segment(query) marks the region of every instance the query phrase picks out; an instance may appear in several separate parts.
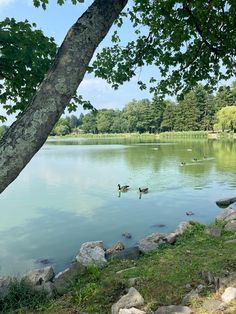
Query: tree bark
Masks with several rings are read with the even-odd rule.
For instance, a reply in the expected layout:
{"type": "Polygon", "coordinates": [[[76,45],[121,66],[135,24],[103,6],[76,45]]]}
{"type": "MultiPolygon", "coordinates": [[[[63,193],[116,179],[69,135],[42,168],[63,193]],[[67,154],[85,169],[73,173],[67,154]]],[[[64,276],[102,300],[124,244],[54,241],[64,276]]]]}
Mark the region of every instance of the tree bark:
{"type": "Polygon", "coordinates": [[[65,109],[78,87],[84,76],[85,72],[94,52],[98,45],[106,35],[114,21],[129,0],[95,0],[88,9],[69,30],[58,52],[53,65],[40,85],[37,92],[26,109],[18,119],[13,124],[0,142],[0,193],[13,181],[14,181],[21,171],[45,142],[53,127],[65,109]]]}

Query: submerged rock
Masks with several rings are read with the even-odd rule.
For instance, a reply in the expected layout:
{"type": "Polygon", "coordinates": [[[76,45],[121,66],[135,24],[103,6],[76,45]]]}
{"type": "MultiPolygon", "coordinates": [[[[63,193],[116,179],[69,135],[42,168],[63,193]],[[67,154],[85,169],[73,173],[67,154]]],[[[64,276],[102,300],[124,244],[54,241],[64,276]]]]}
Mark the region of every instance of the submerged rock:
{"type": "Polygon", "coordinates": [[[124,232],[123,234],[122,232],[122,236],[127,239],[131,239],[132,237],[132,235],[128,232],[124,232]]]}
{"type": "Polygon", "coordinates": [[[216,204],[219,206],[228,206],[235,202],[236,202],[236,197],[231,197],[222,199],[216,201],[216,204]]]}
{"type": "Polygon", "coordinates": [[[117,303],[113,304],[111,310],[112,314],[118,314],[121,308],[122,309],[128,309],[134,307],[139,307],[143,305],[144,304],[144,300],[140,293],[135,289],[136,288],[131,287],[126,295],[122,296],[117,303]]]}
{"type": "Polygon", "coordinates": [[[45,266],[49,265],[48,266],[53,264],[54,262],[54,260],[49,258],[45,258],[43,259],[39,259],[35,261],[36,264],[40,264],[45,266]]]}
{"type": "Polygon", "coordinates": [[[154,224],[150,227],[155,228],[162,228],[167,226],[164,224],[154,224]]]}
{"type": "Polygon", "coordinates": [[[87,266],[93,264],[99,267],[105,266],[104,265],[108,262],[105,258],[105,252],[104,248],[103,243],[102,241],[92,241],[90,242],[82,243],[79,253],[76,257],[76,261],[80,262],[82,265],[87,266]]]}

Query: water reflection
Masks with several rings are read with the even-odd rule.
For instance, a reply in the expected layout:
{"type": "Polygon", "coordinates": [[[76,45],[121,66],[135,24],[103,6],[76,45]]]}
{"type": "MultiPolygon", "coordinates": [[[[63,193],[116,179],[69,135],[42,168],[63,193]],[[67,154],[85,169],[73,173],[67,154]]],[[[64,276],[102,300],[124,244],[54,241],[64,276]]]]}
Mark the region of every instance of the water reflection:
{"type": "Polygon", "coordinates": [[[153,232],[153,224],[163,225],[161,232],[173,231],[178,222],[191,218],[185,214],[193,211],[195,219],[201,222],[211,221],[220,210],[215,204],[215,200],[222,197],[235,196],[236,146],[233,142],[204,141],[166,142],[139,143],[132,141],[127,143],[120,139],[112,140],[112,144],[98,140],[95,146],[93,141],[76,139],[72,141],[51,141],[42,148],[13,184],[1,194],[0,203],[1,216],[0,225],[0,274],[21,273],[34,266],[39,267],[34,262],[40,259],[52,259],[55,263],[56,270],[60,270],[70,262],[82,242],[93,240],[104,240],[107,246],[122,238],[122,233],[128,232],[132,234],[132,239],[124,243],[128,246],[135,244],[137,240],[153,232]],[[118,182],[131,186],[127,193],[119,193],[117,186],[118,182]],[[150,193],[144,195],[139,193],[138,187],[149,186],[150,193]]]}

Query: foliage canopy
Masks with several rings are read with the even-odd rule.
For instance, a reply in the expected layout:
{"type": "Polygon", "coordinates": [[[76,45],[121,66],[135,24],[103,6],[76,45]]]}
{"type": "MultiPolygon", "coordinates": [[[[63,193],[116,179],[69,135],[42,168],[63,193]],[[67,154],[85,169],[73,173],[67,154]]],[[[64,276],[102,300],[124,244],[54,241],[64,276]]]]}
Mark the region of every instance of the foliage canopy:
{"type": "MultiPolygon", "coordinates": [[[[46,37],[41,30],[36,30],[36,24],[30,24],[27,20],[23,22],[18,22],[14,19],[6,18],[4,21],[0,22],[0,102],[8,114],[18,111],[16,110],[22,111],[27,105],[35,93],[38,86],[43,79],[45,74],[48,70],[56,54],[57,48],[53,38],[46,37]]],[[[0,116],[0,120],[4,120],[6,117],[0,116]]]]}
{"type": "MultiPolygon", "coordinates": [[[[115,31],[112,38],[114,43],[112,47],[104,48],[92,65],[95,75],[104,78],[115,88],[127,81],[137,74],[137,70],[146,65],[154,65],[158,68],[162,78],[158,82],[156,77],[151,77],[148,83],[152,92],[156,92],[161,95],[178,93],[188,91],[199,82],[204,81],[207,87],[214,87],[219,80],[228,79],[236,74],[236,35],[235,28],[236,2],[232,0],[198,0],[194,1],[184,0],[168,0],[164,1],[152,0],[135,0],[133,7],[129,7],[116,22],[117,27],[122,27],[124,19],[128,18],[132,23],[136,37],[122,47],[120,43],[119,31],[115,31]]],[[[138,80],[141,90],[147,87],[146,82],[138,80]]]]}

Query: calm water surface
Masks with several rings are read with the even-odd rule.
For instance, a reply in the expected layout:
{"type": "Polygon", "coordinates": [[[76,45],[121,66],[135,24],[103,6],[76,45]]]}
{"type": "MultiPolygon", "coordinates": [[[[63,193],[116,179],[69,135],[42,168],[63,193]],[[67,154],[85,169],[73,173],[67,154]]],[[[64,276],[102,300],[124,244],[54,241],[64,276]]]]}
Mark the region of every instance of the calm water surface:
{"type": "Polygon", "coordinates": [[[92,240],[103,240],[107,248],[122,237],[122,233],[126,231],[132,233],[132,239],[123,241],[128,246],[134,245],[137,240],[153,232],[166,232],[173,231],[178,223],[184,220],[194,219],[200,222],[210,222],[220,210],[214,202],[221,197],[236,196],[236,144],[232,142],[202,141],[139,143],[131,143],[120,140],[94,140],[71,139],[58,141],[54,140],[47,142],[15,181],[1,194],[0,201],[1,218],[0,223],[0,275],[13,274],[20,274],[33,268],[41,267],[36,260],[48,258],[52,260],[55,270],[59,271],[66,267],[79,250],[81,243],[92,240]],[[117,191],[117,183],[131,185],[130,191],[119,195],[117,191]],[[150,192],[140,198],[138,191],[139,186],[148,186],[150,192]],[[186,211],[191,211],[196,214],[190,217],[186,216],[186,211]],[[152,227],[156,224],[166,224],[164,228],[152,227]],[[185,166],[180,165],[181,161],[187,162],[185,166]],[[195,157],[199,161],[191,161],[195,157]]]}

